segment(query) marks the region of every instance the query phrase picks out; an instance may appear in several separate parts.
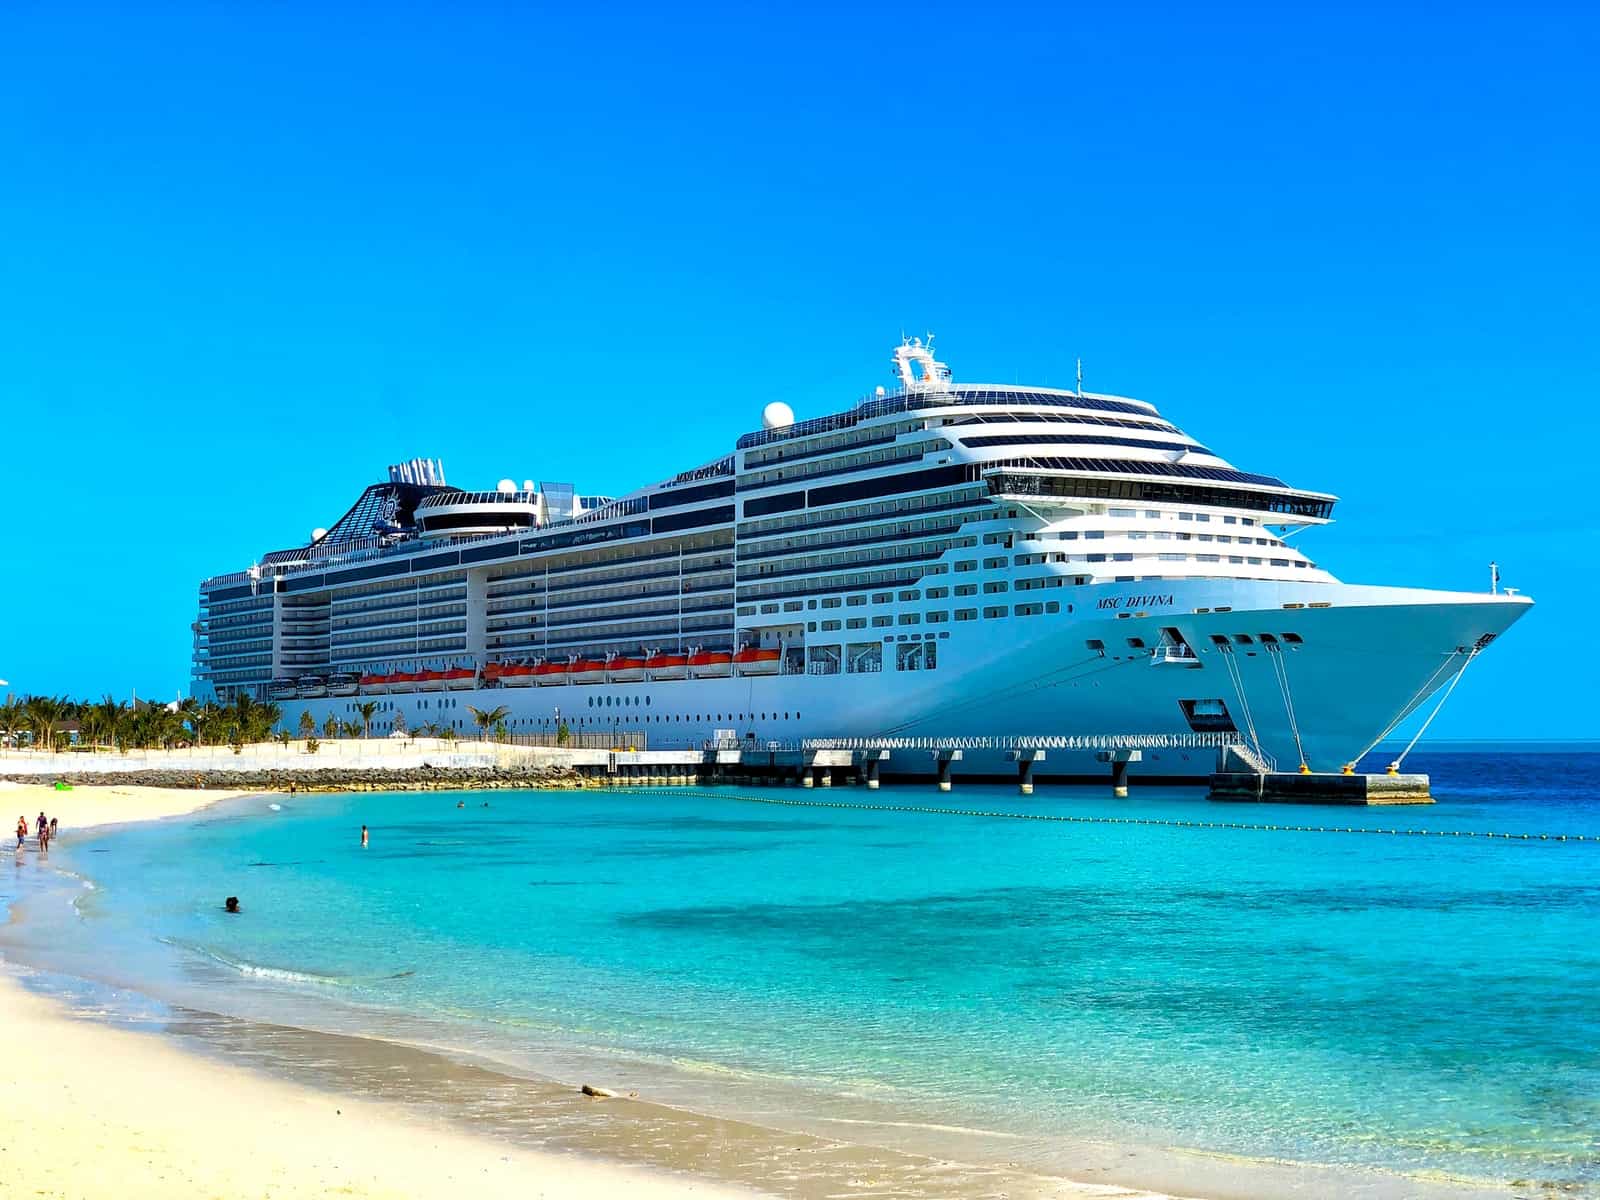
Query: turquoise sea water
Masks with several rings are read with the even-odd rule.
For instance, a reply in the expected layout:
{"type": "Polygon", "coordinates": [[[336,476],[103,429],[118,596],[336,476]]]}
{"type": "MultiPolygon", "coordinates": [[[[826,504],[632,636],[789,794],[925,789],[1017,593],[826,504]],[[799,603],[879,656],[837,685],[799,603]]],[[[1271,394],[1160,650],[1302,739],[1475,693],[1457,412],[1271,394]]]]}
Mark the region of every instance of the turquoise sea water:
{"type": "Polygon", "coordinates": [[[1009,1160],[1066,1170],[1083,1139],[1494,1181],[1558,1181],[1600,1191],[1600,843],[1538,840],[1540,832],[1600,837],[1600,755],[1449,754],[1409,761],[1434,775],[1436,807],[1363,810],[1211,805],[1197,790],[1138,789],[1122,802],[1098,788],[1044,788],[1025,801],[1012,788],[775,790],[361,795],[242,801],[209,816],[60,842],[51,863],[82,878],[50,883],[34,863],[11,873],[10,892],[34,897],[7,935],[13,954],[201,1008],[451,1045],[560,1078],[599,1075],[675,1103],[828,1129],[924,1128],[934,1149],[942,1125],[997,1132],[1009,1160]],[[1029,821],[745,803],[738,795],[1122,817],[1536,834],[1527,841],[1029,821]],[[220,911],[228,894],[241,896],[242,916],[220,911]]]}

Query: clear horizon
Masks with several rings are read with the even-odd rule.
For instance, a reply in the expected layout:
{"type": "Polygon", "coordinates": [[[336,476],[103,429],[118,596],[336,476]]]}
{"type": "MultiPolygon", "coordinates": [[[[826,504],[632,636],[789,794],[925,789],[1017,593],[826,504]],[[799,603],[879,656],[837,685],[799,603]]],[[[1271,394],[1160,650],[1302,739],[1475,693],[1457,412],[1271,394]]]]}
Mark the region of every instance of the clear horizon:
{"type": "Polygon", "coordinates": [[[1538,605],[1470,671],[1431,731],[1435,741],[1600,737],[1572,656],[1597,589],[1588,451],[1597,431],[1600,157],[1594,153],[1600,16],[1573,6],[1301,12],[1249,8],[1141,10],[822,8],[767,18],[746,9],[535,11],[499,5],[419,6],[378,23],[352,5],[250,11],[179,3],[148,10],[70,2],[13,8],[0,47],[0,146],[8,166],[0,319],[12,528],[0,566],[0,675],[15,693],[168,697],[186,687],[197,584],[329,526],[391,461],[437,456],[454,484],[490,488],[500,477],[571,480],[584,492],[617,494],[719,456],[779,398],[803,418],[843,409],[881,383],[900,334],[933,331],[958,380],[1070,385],[1081,355],[1087,389],[1139,396],[1236,465],[1341,496],[1334,526],[1296,536],[1319,563],[1347,581],[1486,591],[1490,560],[1538,605]]]}

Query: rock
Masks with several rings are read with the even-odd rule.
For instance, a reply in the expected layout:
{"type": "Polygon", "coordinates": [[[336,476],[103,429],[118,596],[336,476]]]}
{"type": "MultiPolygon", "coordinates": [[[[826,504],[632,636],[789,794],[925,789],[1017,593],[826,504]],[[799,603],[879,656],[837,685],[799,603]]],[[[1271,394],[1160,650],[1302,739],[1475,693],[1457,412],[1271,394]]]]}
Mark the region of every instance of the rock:
{"type": "Polygon", "coordinates": [[[581,1089],[582,1094],[595,1098],[614,1098],[616,1094],[609,1090],[589,1084],[584,1084],[581,1089]]]}

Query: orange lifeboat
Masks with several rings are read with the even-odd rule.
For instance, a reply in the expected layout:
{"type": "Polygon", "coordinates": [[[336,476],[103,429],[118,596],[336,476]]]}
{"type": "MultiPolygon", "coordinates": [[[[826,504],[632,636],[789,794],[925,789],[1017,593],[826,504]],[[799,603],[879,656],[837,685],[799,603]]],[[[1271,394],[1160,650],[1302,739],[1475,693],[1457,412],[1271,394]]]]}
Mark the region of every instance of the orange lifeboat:
{"type": "Polygon", "coordinates": [[[443,674],[446,688],[470,688],[475,681],[475,672],[470,669],[461,667],[447,669],[443,674]]]}
{"type": "Polygon", "coordinates": [[[503,663],[497,662],[490,662],[485,665],[483,669],[483,677],[486,682],[494,682],[499,680],[505,668],[503,663]]]}
{"type": "Polygon", "coordinates": [[[644,668],[654,679],[675,679],[684,677],[688,662],[688,655],[653,652],[644,659],[644,668]]]}
{"type": "Polygon", "coordinates": [[[386,686],[390,678],[386,675],[370,673],[363,673],[359,678],[358,683],[360,688],[365,691],[376,691],[386,686]]]}
{"type": "Polygon", "coordinates": [[[765,674],[776,673],[780,666],[781,652],[775,648],[745,647],[733,655],[733,663],[738,667],[741,674],[765,674]]]}
{"type": "Polygon", "coordinates": [[[532,681],[537,669],[532,666],[524,663],[503,665],[500,674],[500,681],[507,686],[528,686],[532,681]]]}
{"type": "Polygon", "coordinates": [[[569,676],[576,682],[603,682],[607,664],[600,660],[577,658],[570,663],[569,676]]]}
{"type": "Polygon", "coordinates": [[[695,677],[725,676],[731,673],[732,654],[724,651],[715,651],[697,650],[687,655],[687,667],[690,674],[695,677]]]}
{"type": "Polygon", "coordinates": [[[570,665],[566,662],[545,661],[527,669],[534,677],[536,682],[541,685],[550,685],[566,683],[570,665]]]}
{"type": "Polygon", "coordinates": [[[415,677],[417,681],[430,688],[441,687],[445,684],[446,675],[444,671],[435,669],[428,669],[417,673],[415,677]]]}
{"type": "Polygon", "coordinates": [[[639,680],[644,678],[645,660],[641,658],[621,655],[614,655],[607,660],[607,672],[613,680],[622,681],[639,680]]]}

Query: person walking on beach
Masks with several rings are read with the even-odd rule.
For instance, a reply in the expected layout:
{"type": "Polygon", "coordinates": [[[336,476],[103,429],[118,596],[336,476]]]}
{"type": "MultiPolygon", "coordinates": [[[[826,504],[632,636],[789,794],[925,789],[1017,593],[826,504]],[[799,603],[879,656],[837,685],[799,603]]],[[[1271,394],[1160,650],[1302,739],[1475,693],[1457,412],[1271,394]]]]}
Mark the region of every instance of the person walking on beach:
{"type": "Polygon", "coordinates": [[[367,848],[369,841],[369,834],[367,825],[362,825],[361,829],[360,842],[362,848],[367,848]]]}
{"type": "Polygon", "coordinates": [[[42,815],[38,830],[38,845],[41,853],[47,853],[51,834],[49,824],[43,820],[42,815]]]}
{"type": "Polygon", "coordinates": [[[23,847],[27,833],[28,827],[28,823],[25,815],[19,816],[16,829],[17,839],[17,849],[20,851],[23,847]]]}

